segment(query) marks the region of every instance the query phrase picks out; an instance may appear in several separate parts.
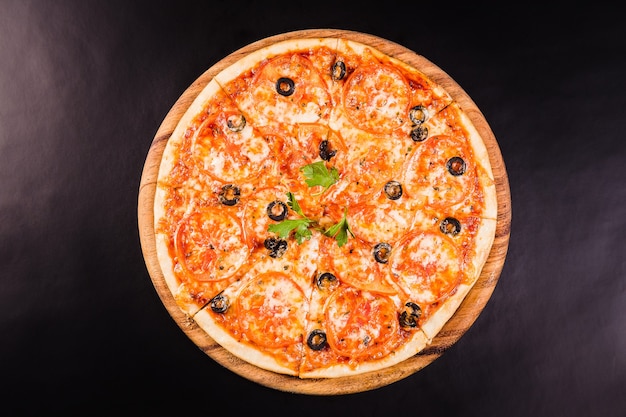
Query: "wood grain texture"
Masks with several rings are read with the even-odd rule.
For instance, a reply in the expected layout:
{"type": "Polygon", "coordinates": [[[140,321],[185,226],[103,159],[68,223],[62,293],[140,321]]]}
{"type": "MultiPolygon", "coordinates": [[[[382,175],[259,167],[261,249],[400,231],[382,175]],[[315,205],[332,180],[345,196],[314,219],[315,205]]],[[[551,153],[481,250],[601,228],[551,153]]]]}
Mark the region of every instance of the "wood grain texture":
{"type": "Polygon", "coordinates": [[[483,115],[474,102],[457,83],[441,69],[427,59],[400,45],[372,35],[350,31],[331,29],[312,29],[281,34],[261,40],[241,48],[218,62],[199,77],[181,96],[168,113],[156,133],[147,155],[141,178],[138,197],[138,224],[143,255],[150,277],[159,296],[170,315],[185,333],[201,350],[218,363],[245,378],[271,388],[288,392],[316,395],[338,395],[367,391],[385,386],[414,374],[438,358],[449,348],[456,343],[475,321],[489,300],[498,281],[506,258],[509,243],[511,216],[510,190],[505,165],[496,139],[483,115]],[[178,308],[166,284],[156,256],[153,209],[159,165],[167,142],[184,113],[195,98],[211,79],[223,69],[249,53],[274,43],[290,38],[340,37],[370,45],[417,68],[445,88],[469,116],[483,138],[487,148],[496,182],[498,206],[498,214],[495,240],[487,261],[477,282],[454,315],[425,350],[399,364],[383,370],[354,376],[332,379],[304,379],[278,374],[258,368],[235,357],[215,342],[190,318],[178,308]]]}

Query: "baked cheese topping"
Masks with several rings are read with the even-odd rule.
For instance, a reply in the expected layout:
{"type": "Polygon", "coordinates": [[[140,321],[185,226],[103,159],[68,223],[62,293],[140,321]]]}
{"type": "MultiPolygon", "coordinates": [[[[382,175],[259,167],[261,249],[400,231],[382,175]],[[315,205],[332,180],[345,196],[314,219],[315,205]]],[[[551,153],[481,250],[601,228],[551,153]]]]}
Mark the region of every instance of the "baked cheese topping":
{"type": "Polygon", "coordinates": [[[164,154],[155,201],[155,224],[166,282],[183,311],[198,321],[203,329],[234,354],[260,367],[302,377],[331,377],[388,367],[420,351],[432,336],[423,333],[421,327],[441,328],[431,321],[451,297],[462,297],[460,285],[473,285],[492,243],[494,203],[492,177],[481,141],[451,97],[419,71],[362,44],[336,39],[313,39],[281,43],[252,53],[218,74],[200,94],[175,131],[164,154]]]}

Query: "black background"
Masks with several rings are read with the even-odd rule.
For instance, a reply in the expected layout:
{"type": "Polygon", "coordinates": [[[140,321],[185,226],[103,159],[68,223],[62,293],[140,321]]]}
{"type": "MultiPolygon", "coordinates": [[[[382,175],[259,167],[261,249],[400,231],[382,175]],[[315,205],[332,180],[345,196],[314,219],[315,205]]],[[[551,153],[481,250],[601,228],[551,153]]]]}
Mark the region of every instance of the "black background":
{"type": "Polygon", "coordinates": [[[156,416],[249,414],[300,416],[626,416],[626,30],[621,14],[592,3],[533,6],[523,2],[487,8],[468,1],[463,5],[393,1],[349,3],[252,2],[54,1],[0,0],[0,379],[0,413],[7,415],[118,415],[122,413],[156,416]],[[351,29],[390,39],[426,57],[452,76],[477,103],[497,137],[509,175],[512,204],[512,223],[509,253],[497,287],[481,315],[461,340],[423,370],[388,386],[362,393],[326,397],[294,394],[264,387],[230,372],[202,352],[171,319],[154,289],[143,260],[137,225],[138,186],[147,152],[160,123],[184,90],[209,67],[235,50],[257,40],[283,32],[314,28],[351,29]]]}

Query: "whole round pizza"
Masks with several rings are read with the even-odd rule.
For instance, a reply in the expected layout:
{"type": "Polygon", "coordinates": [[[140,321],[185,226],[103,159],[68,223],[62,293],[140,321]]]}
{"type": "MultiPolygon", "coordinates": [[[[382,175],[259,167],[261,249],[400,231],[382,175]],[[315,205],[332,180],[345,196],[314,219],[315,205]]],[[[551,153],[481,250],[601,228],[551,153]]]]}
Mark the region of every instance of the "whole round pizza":
{"type": "Polygon", "coordinates": [[[241,55],[213,75],[189,104],[166,143],[158,170],[153,208],[156,255],[167,289],[182,313],[233,356],[265,371],[302,378],[333,379],[386,369],[413,357],[428,347],[476,283],[493,246],[498,214],[496,185],[485,142],[460,103],[442,86],[417,68],[370,45],[344,37],[285,38],[241,55]]]}

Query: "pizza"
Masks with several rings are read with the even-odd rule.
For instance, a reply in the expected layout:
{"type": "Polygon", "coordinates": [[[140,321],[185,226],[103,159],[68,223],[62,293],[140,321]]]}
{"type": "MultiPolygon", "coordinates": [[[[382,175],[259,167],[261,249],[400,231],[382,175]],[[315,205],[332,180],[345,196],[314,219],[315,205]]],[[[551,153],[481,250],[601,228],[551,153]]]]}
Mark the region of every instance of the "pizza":
{"type": "Polygon", "coordinates": [[[211,338],[237,358],[264,370],[300,378],[339,378],[388,368],[422,352],[451,318],[477,280],[493,246],[497,217],[495,182],[485,142],[459,103],[440,85],[416,67],[367,44],[340,37],[290,38],[257,48],[217,72],[200,91],[178,122],[164,149],[158,172],[154,204],[154,229],[158,261],[168,288],[179,309],[211,338]]]}

